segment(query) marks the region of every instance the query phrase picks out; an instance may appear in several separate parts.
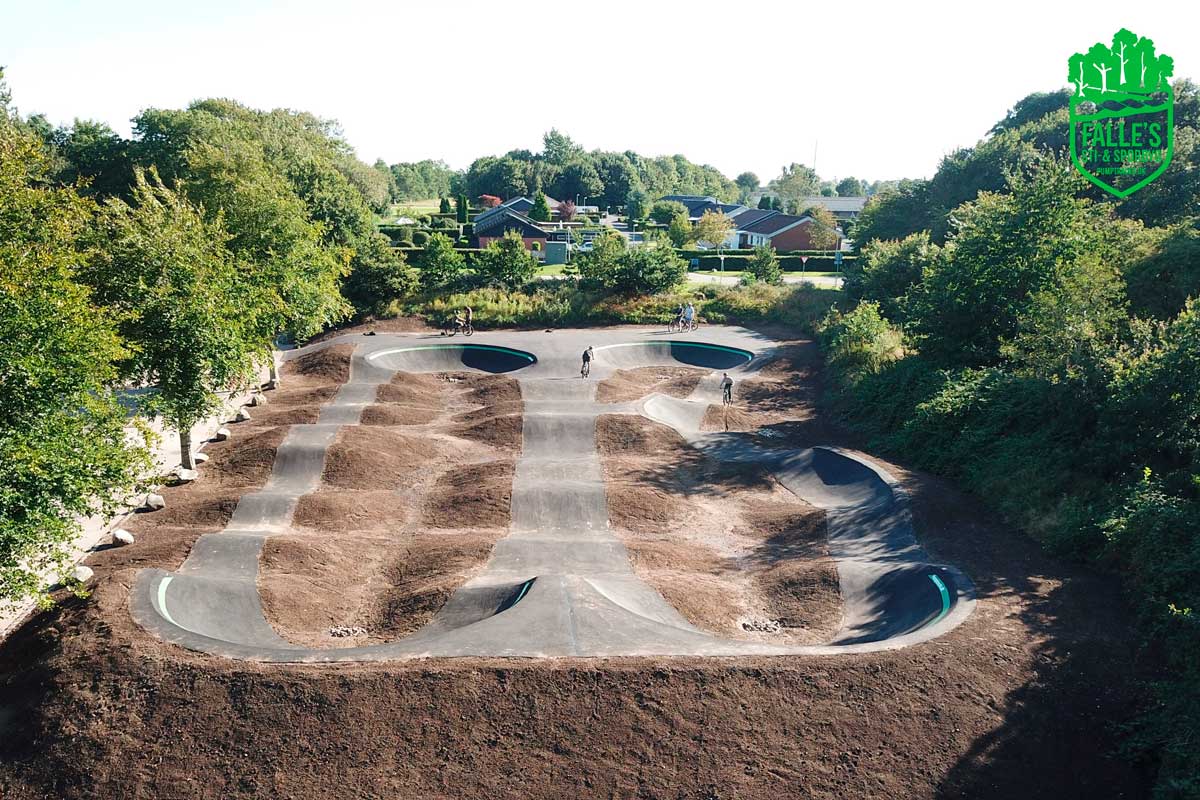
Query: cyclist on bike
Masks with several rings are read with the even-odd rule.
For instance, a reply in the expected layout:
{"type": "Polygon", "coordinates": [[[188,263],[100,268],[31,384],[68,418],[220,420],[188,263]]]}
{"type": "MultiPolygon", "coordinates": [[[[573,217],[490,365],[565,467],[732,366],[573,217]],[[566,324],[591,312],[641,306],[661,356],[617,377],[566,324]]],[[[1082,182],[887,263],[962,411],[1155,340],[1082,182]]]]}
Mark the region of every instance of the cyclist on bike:
{"type": "Polygon", "coordinates": [[[689,301],[684,309],[683,318],[683,324],[685,328],[692,328],[694,324],[695,314],[695,308],[692,302],[689,301]]]}
{"type": "Polygon", "coordinates": [[[464,306],[463,313],[465,327],[471,327],[473,324],[473,309],[468,305],[464,306]]]}
{"type": "Polygon", "coordinates": [[[732,396],[733,382],[727,373],[723,373],[723,379],[721,383],[723,394],[723,403],[726,405],[732,405],[732,396]]]}
{"type": "Polygon", "coordinates": [[[581,377],[587,378],[590,374],[590,365],[593,358],[593,346],[589,346],[583,353],[582,356],[581,377]]]}
{"type": "Polygon", "coordinates": [[[684,303],[680,303],[677,308],[674,322],[676,327],[681,327],[683,323],[685,311],[684,303]]]}

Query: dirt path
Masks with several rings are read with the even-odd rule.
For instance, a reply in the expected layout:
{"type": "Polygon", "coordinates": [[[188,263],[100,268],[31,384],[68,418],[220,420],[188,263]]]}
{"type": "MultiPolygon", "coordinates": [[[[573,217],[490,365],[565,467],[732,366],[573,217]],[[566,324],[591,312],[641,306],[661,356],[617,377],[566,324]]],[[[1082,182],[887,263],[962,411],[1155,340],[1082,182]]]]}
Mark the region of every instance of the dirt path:
{"type": "MultiPolygon", "coordinates": [[[[1147,781],[1137,766],[1110,756],[1118,740],[1114,726],[1129,717],[1135,702],[1132,638],[1117,589],[1108,578],[1052,560],[1021,534],[1004,529],[984,507],[944,482],[888,463],[910,491],[918,533],[927,549],[961,566],[975,579],[980,601],[970,619],[941,639],[901,650],[843,657],[504,661],[462,660],[318,667],[261,665],[196,654],[158,640],[133,624],[126,607],[133,574],[142,566],[178,567],[195,536],[165,524],[143,528],[137,546],[97,553],[91,562],[103,580],[89,601],[70,601],[30,622],[0,649],[0,796],[7,800],[98,798],[559,798],[1141,798],[1147,781]]],[[[763,392],[758,414],[789,443],[855,443],[820,416],[814,348],[801,344],[763,392]]],[[[368,532],[390,525],[390,510],[380,518],[345,523],[368,532]]],[[[222,525],[222,495],[203,504],[215,529],[222,525]]],[[[229,458],[258,421],[258,415],[227,445],[229,458]]],[[[248,457],[246,487],[258,479],[258,456],[248,457]]],[[[228,457],[215,446],[211,468],[228,457]]]]}

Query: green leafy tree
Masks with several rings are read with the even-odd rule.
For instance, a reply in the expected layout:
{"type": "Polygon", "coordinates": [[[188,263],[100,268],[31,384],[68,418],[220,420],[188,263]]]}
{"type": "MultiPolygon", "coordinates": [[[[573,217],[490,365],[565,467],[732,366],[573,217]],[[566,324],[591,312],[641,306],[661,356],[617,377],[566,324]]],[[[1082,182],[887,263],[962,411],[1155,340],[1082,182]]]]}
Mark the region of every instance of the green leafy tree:
{"type": "Polygon", "coordinates": [[[489,285],[513,288],[521,285],[532,279],[536,272],[537,262],[527,251],[521,237],[513,231],[506,231],[502,238],[492,242],[475,258],[475,268],[482,280],[489,285]]]}
{"type": "Polygon", "coordinates": [[[678,248],[684,247],[690,239],[693,233],[692,226],[687,217],[686,213],[677,213],[671,220],[668,226],[667,235],[674,246],[678,248]]]}
{"type": "Polygon", "coordinates": [[[0,72],[0,388],[0,569],[0,600],[17,602],[32,598],[48,604],[43,575],[65,576],[69,572],[72,544],[80,532],[78,519],[100,513],[112,513],[117,502],[136,486],[151,464],[145,447],[126,441],[126,415],[110,388],[118,377],[113,363],[129,355],[117,334],[115,314],[96,306],[89,290],[75,279],[86,256],[78,238],[92,224],[93,206],[68,188],[50,188],[49,164],[41,144],[9,116],[0,72]]]}
{"type": "Polygon", "coordinates": [[[551,164],[564,165],[584,157],[584,150],[568,136],[553,128],[543,136],[543,146],[542,157],[551,164]]]}
{"type": "Polygon", "coordinates": [[[448,214],[452,211],[450,199],[442,195],[439,201],[439,214],[448,214]]]}
{"type": "Polygon", "coordinates": [[[387,237],[377,236],[366,241],[361,245],[374,250],[350,274],[345,281],[343,291],[345,295],[361,314],[380,313],[393,301],[403,298],[410,294],[416,286],[416,277],[413,270],[407,265],[404,253],[392,247],[387,237]]]}
{"type": "Polygon", "coordinates": [[[706,211],[694,225],[693,237],[698,243],[707,245],[715,249],[720,257],[722,245],[735,229],[734,221],[722,212],[706,211]]]}
{"type": "Polygon", "coordinates": [[[431,292],[453,284],[460,278],[465,267],[465,258],[462,253],[455,249],[452,240],[443,234],[434,233],[430,237],[420,258],[420,285],[424,291],[431,292]]]}
{"type": "Polygon", "coordinates": [[[631,295],[654,294],[671,290],[683,282],[687,273],[686,262],[677,256],[671,247],[644,245],[639,247],[627,249],[618,259],[613,280],[613,288],[624,294],[631,295]]]}
{"type": "Polygon", "coordinates": [[[820,187],[820,180],[816,172],[810,167],[797,163],[793,163],[783,168],[780,175],[770,183],[770,188],[786,199],[798,200],[804,197],[816,195],[820,187]]]}
{"type": "Polygon", "coordinates": [[[455,204],[456,221],[460,224],[464,224],[468,222],[469,208],[469,202],[465,194],[460,194],[456,197],[455,204]]]}
{"type": "Polygon", "coordinates": [[[635,189],[630,192],[625,200],[627,216],[632,220],[639,220],[645,218],[649,211],[649,198],[646,192],[639,189],[635,189]]]}
{"type": "Polygon", "coordinates": [[[823,206],[811,206],[801,211],[802,215],[809,215],[813,221],[808,223],[806,231],[811,248],[818,250],[829,250],[836,247],[840,238],[837,228],[837,220],[829,210],[823,206]]]}
{"type": "Polygon", "coordinates": [[[614,230],[606,230],[593,240],[591,251],[582,252],[578,257],[576,263],[581,279],[608,289],[615,288],[617,279],[617,268],[621,258],[626,253],[627,247],[626,239],[614,230]]]}
{"type": "Polygon", "coordinates": [[[757,208],[761,210],[771,210],[773,207],[773,197],[766,195],[760,197],[757,208]]]}
{"type": "Polygon", "coordinates": [[[115,198],[106,203],[95,233],[102,246],[85,273],[101,302],[114,311],[121,334],[132,346],[120,366],[127,377],[151,388],[142,405],[150,413],[159,414],[178,432],[182,465],[193,468],[191,428],[220,407],[218,393],[244,384],[254,372],[254,356],[261,351],[259,315],[271,312],[263,306],[271,301],[243,277],[226,244],[229,238],[219,219],[208,221],[182,194],[164,186],[153,172],[149,177],[137,171],[131,204],[115,198]]]}
{"type": "Polygon", "coordinates": [[[739,190],[739,200],[744,201],[747,196],[752,192],[758,189],[760,181],[757,175],[753,172],[747,171],[738,175],[734,180],[739,190]]]}
{"type": "Polygon", "coordinates": [[[661,200],[654,203],[648,213],[649,218],[660,225],[669,225],[671,220],[680,214],[687,218],[687,207],[677,201],[669,201],[661,200]]]}
{"type": "Polygon", "coordinates": [[[899,240],[872,239],[861,248],[859,257],[847,266],[843,289],[849,297],[875,302],[886,317],[895,323],[904,323],[906,319],[903,300],[921,281],[925,270],[936,271],[935,263],[941,256],[941,248],[932,242],[926,230],[899,240]]]}
{"type": "Polygon", "coordinates": [[[535,193],[532,206],[529,213],[529,217],[535,221],[544,222],[549,222],[551,219],[551,212],[545,194],[539,190],[535,193]]]}
{"type": "Polygon", "coordinates": [[[746,272],[754,276],[755,280],[770,284],[781,284],[783,276],[779,260],[773,247],[767,246],[755,247],[753,256],[746,265],[746,272]]]}
{"type": "Polygon", "coordinates": [[[584,200],[600,196],[604,193],[604,186],[594,166],[589,161],[577,160],[565,166],[552,187],[554,195],[561,198],[573,200],[577,197],[584,200]]]}
{"type": "Polygon", "coordinates": [[[865,195],[865,187],[863,183],[860,179],[853,177],[847,177],[838,182],[835,189],[837,196],[848,197],[860,197],[865,195]]]}

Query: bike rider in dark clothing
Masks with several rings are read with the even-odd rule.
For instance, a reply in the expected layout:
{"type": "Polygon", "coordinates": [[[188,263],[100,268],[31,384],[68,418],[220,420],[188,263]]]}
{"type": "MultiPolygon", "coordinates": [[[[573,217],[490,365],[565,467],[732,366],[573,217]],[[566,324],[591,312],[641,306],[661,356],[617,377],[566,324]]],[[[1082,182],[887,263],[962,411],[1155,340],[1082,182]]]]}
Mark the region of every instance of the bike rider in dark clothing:
{"type": "Polygon", "coordinates": [[[590,373],[590,365],[593,358],[593,347],[589,346],[583,353],[582,356],[581,377],[587,377],[590,373]]]}

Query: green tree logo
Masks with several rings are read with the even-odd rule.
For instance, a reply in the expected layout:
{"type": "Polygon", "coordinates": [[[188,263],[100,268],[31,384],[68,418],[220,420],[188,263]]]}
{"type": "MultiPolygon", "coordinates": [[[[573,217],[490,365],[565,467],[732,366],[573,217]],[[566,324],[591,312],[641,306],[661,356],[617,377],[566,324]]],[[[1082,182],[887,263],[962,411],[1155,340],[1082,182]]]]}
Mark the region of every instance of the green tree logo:
{"type": "Polygon", "coordinates": [[[1068,80],[1074,88],[1070,101],[1071,157],[1075,165],[1090,181],[1118,197],[1127,197],[1162,174],[1169,164],[1173,153],[1173,91],[1168,79],[1173,75],[1174,63],[1170,56],[1156,54],[1153,41],[1122,28],[1114,35],[1111,45],[1097,43],[1085,53],[1075,53],[1068,61],[1068,80]]]}

